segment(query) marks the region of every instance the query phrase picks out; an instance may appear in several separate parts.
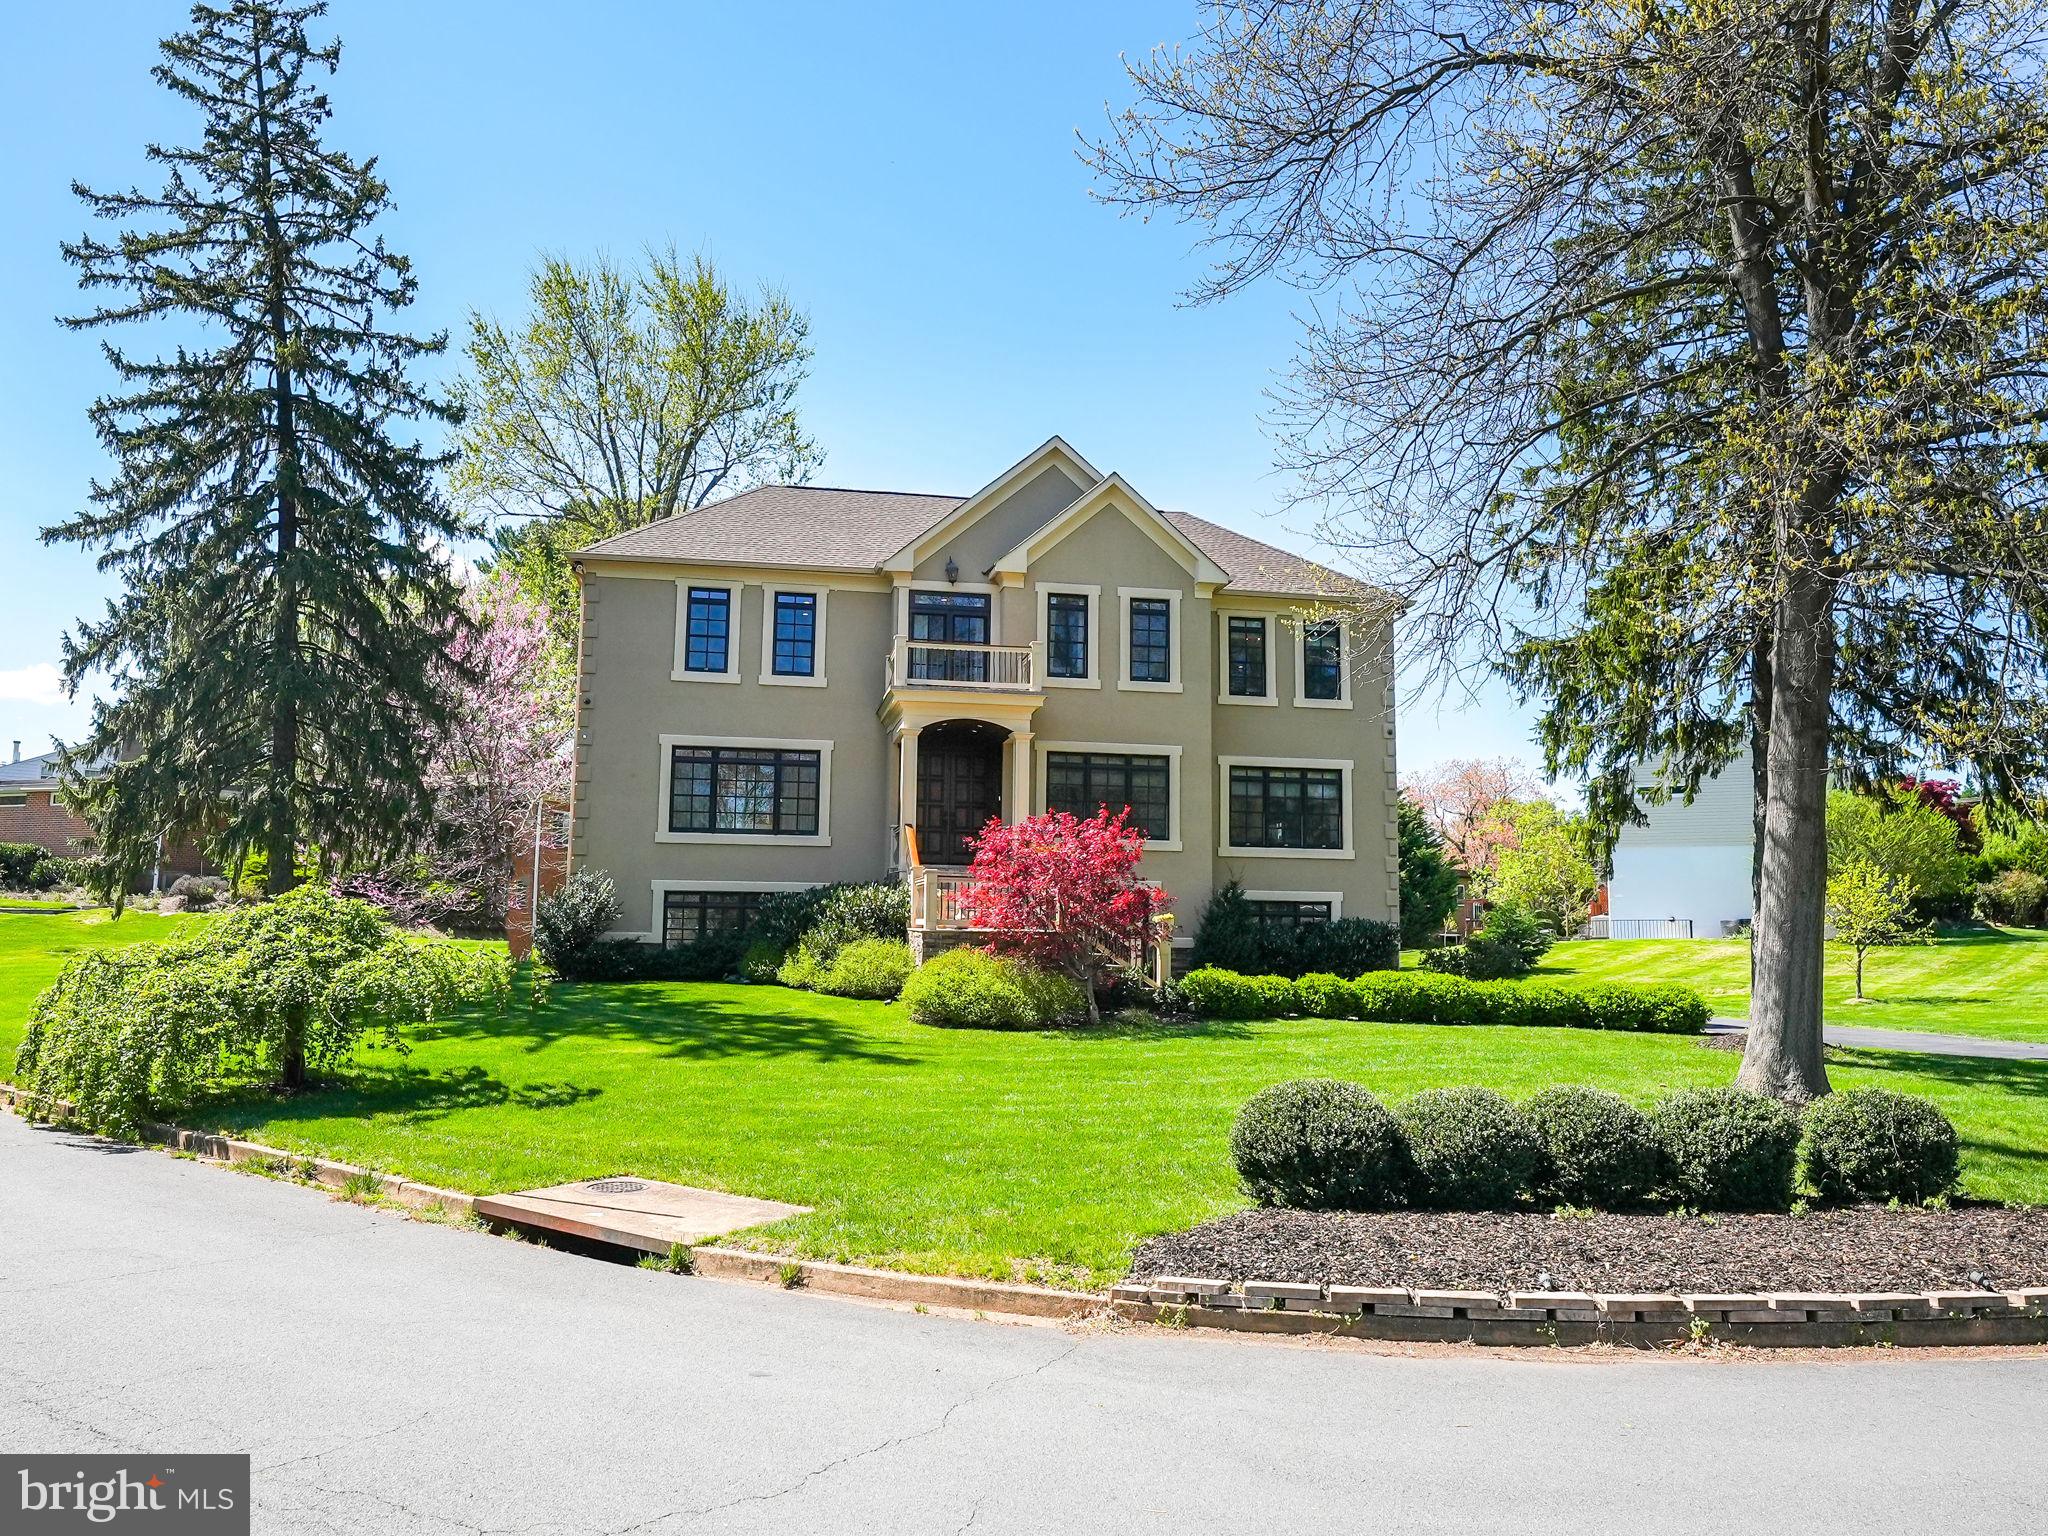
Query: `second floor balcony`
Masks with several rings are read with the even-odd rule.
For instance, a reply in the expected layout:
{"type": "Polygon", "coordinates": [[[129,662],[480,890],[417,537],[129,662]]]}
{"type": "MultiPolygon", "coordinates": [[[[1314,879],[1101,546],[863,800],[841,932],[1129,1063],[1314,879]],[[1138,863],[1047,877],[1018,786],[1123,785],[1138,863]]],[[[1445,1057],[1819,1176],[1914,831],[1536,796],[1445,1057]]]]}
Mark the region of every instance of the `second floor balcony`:
{"type": "Polygon", "coordinates": [[[1043,673],[1042,647],[1038,644],[1022,645],[977,644],[918,640],[897,636],[888,659],[886,681],[887,689],[962,688],[1033,694],[1039,690],[1043,673]]]}

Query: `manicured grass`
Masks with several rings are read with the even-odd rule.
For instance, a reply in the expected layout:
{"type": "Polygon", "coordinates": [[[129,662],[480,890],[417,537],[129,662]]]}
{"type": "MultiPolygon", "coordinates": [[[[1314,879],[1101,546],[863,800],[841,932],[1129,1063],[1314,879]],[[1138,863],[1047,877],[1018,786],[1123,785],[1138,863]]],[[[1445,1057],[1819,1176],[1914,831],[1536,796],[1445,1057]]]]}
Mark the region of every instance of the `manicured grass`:
{"type": "MultiPolygon", "coordinates": [[[[754,1246],[911,1269],[1081,1283],[1116,1276],[1141,1239],[1239,1207],[1226,1134],[1239,1105],[1259,1088],[1295,1075],[1351,1076],[1394,1098],[1431,1086],[1482,1082],[1519,1097],[1558,1080],[1607,1084],[1641,1101],[1678,1086],[1728,1082],[1738,1058],[1685,1039],[1573,1031],[1378,1025],[1304,1020],[1085,1034],[1006,1034],[934,1030],[911,1023],[899,1006],[828,999],[773,987],[647,984],[564,989],[541,1011],[420,1031],[410,1057],[367,1059],[348,1085],[289,1102],[243,1101],[189,1117],[294,1149],[316,1150],[469,1190],[508,1190],[624,1171],[813,1205],[816,1213],[750,1235],[754,1246]]],[[[1930,1095],[1955,1117],[1967,1141],[1966,1182],[1973,1195],[2048,1201],[2048,1063],[1971,1062],[1879,1052],[1845,1055],[1831,1068],[1836,1084],[1877,1083],[1930,1095]]]]}
{"type": "MultiPolygon", "coordinates": [[[[1888,1029],[1916,1030],[2048,1042],[2048,930],[1996,930],[1940,939],[1929,945],[1872,950],[1866,963],[1864,1004],[1853,1001],[1854,952],[1840,945],[1829,945],[1825,1005],[1829,1023],[1888,1029]]],[[[1554,946],[1538,974],[1594,980],[1678,981],[1698,988],[1718,1014],[1746,1017],[1749,1006],[1749,947],[1741,940],[1572,941],[1554,946]]]]}
{"type": "Polygon", "coordinates": [[[168,937],[187,924],[207,920],[196,916],[129,911],[116,920],[108,909],[95,909],[79,912],[49,913],[0,913],[0,1077],[11,1077],[14,1054],[25,1028],[26,1017],[40,991],[52,981],[72,953],[168,937]]]}
{"type": "MultiPolygon", "coordinates": [[[[623,1171],[813,1205],[814,1214],[744,1235],[750,1247],[918,1270],[1098,1285],[1121,1273],[1136,1242],[1240,1207],[1226,1139],[1237,1108],[1256,1090],[1295,1075],[1350,1076],[1395,1099],[1428,1086],[1482,1082],[1519,1098],[1553,1082],[1599,1082],[1642,1101],[1679,1086],[1728,1082],[1738,1058],[1687,1039],[1581,1031],[1403,1026],[1315,1020],[1047,1034],[931,1030],[911,1022],[900,1006],[836,1000],[772,987],[652,983],[558,989],[543,1008],[413,1030],[410,1055],[369,1051],[333,1086],[289,1101],[255,1092],[194,1109],[181,1119],[474,1191],[510,1190],[623,1171]]],[[[1829,1067],[1837,1087],[1870,1082],[1929,1095],[1955,1118],[1965,1138],[1967,1191],[1988,1198],[2048,1202],[2048,1063],[1990,1062],[1875,1052],[1840,1054],[1829,1067]]],[[[148,937],[179,920],[135,916],[113,929],[68,918],[0,918],[0,1040],[10,1056],[27,1003],[62,961],[8,924],[47,924],[48,942],[72,945],[148,937]]]]}

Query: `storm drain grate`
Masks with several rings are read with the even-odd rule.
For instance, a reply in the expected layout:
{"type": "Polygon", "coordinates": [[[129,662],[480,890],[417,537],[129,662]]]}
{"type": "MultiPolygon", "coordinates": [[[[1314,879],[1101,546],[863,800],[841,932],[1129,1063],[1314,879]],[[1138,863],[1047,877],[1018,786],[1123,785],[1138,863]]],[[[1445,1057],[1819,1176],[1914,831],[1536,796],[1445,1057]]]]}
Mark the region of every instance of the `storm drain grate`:
{"type": "Polygon", "coordinates": [[[602,1179],[588,1183],[585,1187],[589,1192],[605,1194],[618,1194],[643,1191],[647,1187],[644,1182],[630,1179],[602,1179]]]}

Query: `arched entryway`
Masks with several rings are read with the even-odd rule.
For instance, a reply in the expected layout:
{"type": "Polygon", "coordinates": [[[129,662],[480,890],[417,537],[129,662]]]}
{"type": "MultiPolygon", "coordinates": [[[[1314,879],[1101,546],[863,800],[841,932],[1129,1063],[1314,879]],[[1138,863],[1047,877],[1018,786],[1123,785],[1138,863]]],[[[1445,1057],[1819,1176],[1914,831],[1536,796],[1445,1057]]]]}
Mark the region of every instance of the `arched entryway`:
{"type": "Polygon", "coordinates": [[[925,865],[964,865],[972,861],[968,840],[992,819],[1002,816],[1005,738],[1010,734],[1003,727],[984,722],[954,720],[923,728],[917,741],[916,826],[919,857],[925,865]]]}

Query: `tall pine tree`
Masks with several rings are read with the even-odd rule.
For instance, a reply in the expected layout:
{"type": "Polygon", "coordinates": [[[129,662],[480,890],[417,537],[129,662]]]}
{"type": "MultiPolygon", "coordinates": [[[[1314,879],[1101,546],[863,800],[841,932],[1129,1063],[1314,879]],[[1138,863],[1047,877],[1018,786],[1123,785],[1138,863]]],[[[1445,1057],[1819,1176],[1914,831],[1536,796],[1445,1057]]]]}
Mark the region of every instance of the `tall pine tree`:
{"type": "Polygon", "coordinates": [[[73,190],[118,233],[64,246],[82,287],[119,295],[64,324],[80,330],[159,321],[177,343],[170,355],[144,359],[110,343],[103,347],[125,388],[95,403],[90,416],[118,468],[91,489],[92,508],[42,535],[102,550],[100,567],[121,576],[121,594],[65,641],[64,668],[71,687],[103,668],[114,685],[70,761],[116,758],[112,770],[73,787],[120,885],[147,869],[163,837],[205,836],[236,852],[261,852],[273,894],[292,883],[296,851],[312,845],[328,864],[393,851],[425,817],[427,757],[448,706],[434,683],[436,655],[463,614],[444,545],[463,530],[433,484],[440,464],[403,426],[452,417],[448,406],[408,382],[407,364],[446,345],[391,328],[388,317],[416,295],[410,264],[367,232],[390,199],[376,168],[321,143],[330,103],[316,82],[338,67],[339,41],[313,46],[306,30],[326,6],[237,0],[192,8],[190,29],[165,40],[152,77],[204,116],[196,147],[147,147],[164,178],[159,192],[73,190]]]}

